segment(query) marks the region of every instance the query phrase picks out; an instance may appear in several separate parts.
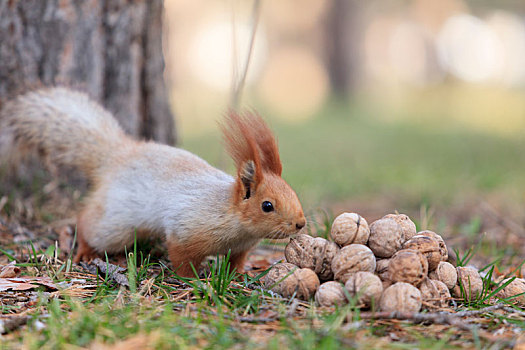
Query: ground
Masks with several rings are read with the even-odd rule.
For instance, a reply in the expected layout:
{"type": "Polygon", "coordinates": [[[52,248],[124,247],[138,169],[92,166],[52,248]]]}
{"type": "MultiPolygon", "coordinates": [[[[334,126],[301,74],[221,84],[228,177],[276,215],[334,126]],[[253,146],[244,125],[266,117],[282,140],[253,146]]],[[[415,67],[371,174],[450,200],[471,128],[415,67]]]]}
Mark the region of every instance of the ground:
{"type": "MultiPolygon", "coordinates": [[[[525,309],[492,297],[490,292],[470,303],[455,301],[444,309],[427,311],[418,315],[386,315],[352,307],[321,308],[310,302],[282,298],[262,288],[260,279],[271,264],[283,258],[283,242],[265,242],[249,256],[247,275],[227,274],[225,260],[211,260],[198,279],[180,279],[170,268],[161,244],[143,244],[129,249],[128,255],[112,256],[97,262],[79,265],[72,264],[68,246],[73,235],[74,212],[81,201],[83,187],[50,180],[48,176],[34,173],[27,178],[0,185],[0,264],[20,279],[0,293],[2,348],[123,348],[293,348],[302,349],[327,348],[524,348],[525,309]],[[449,312],[445,318],[437,318],[437,312],[449,312]],[[126,268],[112,272],[116,265],[126,268]]],[[[357,211],[370,222],[395,210],[408,214],[420,229],[431,229],[443,235],[448,246],[460,252],[457,262],[482,267],[493,264],[493,279],[520,275],[519,268],[525,257],[525,200],[523,140],[519,137],[498,135],[448,126],[438,128],[402,121],[379,122],[362,110],[342,108],[336,104],[315,118],[299,124],[272,123],[279,138],[285,178],[298,192],[309,218],[308,232],[326,237],[332,219],[342,211],[357,211]]],[[[212,133],[185,138],[183,146],[201,155],[213,164],[228,169],[223,153],[218,153],[218,136],[212,133]]]]}

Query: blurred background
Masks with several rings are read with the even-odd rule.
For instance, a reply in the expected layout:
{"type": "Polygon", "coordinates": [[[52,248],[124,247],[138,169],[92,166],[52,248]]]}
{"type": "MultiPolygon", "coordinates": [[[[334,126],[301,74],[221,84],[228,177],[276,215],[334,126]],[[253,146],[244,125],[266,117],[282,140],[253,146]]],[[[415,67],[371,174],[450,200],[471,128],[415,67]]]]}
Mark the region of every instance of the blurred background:
{"type": "Polygon", "coordinates": [[[484,205],[497,206],[522,218],[525,201],[525,21],[525,2],[515,1],[414,0],[410,1],[305,0],[261,1],[255,12],[253,1],[166,0],[165,45],[167,69],[166,74],[179,133],[180,146],[200,155],[212,164],[232,172],[233,167],[222,147],[217,125],[230,103],[234,83],[242,73],[250,47],[250,38],[255,25],[257,30],[240,107],[256,109],[268,120],[278,136],[284,169],[283,176],[296,190],[308,213],[323,208],[336,214],[343,210],[381,215],[396,210],[413,213],[430,208],[459,212],[484,205]]]}

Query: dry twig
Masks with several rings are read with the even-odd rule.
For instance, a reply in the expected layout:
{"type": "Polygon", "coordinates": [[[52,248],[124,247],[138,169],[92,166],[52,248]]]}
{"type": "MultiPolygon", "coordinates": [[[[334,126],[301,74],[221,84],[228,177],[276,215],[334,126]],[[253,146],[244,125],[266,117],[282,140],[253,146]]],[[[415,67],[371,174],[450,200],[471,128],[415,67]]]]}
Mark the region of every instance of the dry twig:
{"type": "Polygon", "coordinates": [[[110,278],[119,284],[123,286],[129,287],[129,282],[126,276],[120,272],[125,272],[125,269],[119,266],[105,262],[98,258],[95,258],[90,265],[83,262],[80,263],[82,267],[92,274],[97,275],[97,268],[101,272],[105,274],[109,278],[110,278]]]}
{"type": "Polygon", "coordinates": [[[498,310],[504,310],[508,312],[517,313],[525,317],[525,313],[511,308],[504,304],[497,304],[476,310],[468,310],[455,313],[449,312],[424,313],[404,312],[394,311],[396,312],[368,312],[360,313],[360,318],[365,319],[388,319],[407,320],[416,323],[421,323],[428,322],[436,324],[442,324],[455,326],[462,330],[473,331],[475,327],[469,324],[464,318],[482,315],[491,312],[498,310]]]}

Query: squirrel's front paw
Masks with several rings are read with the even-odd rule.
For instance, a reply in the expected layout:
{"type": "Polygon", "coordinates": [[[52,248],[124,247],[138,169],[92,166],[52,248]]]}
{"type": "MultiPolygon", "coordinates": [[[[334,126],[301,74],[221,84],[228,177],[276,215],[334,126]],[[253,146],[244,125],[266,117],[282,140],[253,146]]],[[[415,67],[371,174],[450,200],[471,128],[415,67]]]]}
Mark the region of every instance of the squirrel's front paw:
{"type": "Polygon", "coordinates": [[[98,257],[98,255],[93,248],[86,244],[79,244],[77,252],[73,259],[74,264],[75,263],[79,263],[81,261],[90,261],[97,257],[98,257]]]}

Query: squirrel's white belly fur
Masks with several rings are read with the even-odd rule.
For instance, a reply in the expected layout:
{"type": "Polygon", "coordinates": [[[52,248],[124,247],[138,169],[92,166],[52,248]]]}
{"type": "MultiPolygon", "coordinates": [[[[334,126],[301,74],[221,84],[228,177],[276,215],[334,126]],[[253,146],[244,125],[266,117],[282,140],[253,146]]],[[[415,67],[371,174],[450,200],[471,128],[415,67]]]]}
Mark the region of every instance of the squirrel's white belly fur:
{"type": "MultiPolygon", "coordinates": [[[[122,251],[122,246],[132,247],[136,231],[139,239],[152,235],[183,242],[197,234],[212,235],[220,246],[231,247],[230,241],[236,241],[240,235],[244,236],[242,242],[251,236],[249,232],[245,232],[233,213],[229,213],[225,208],[230,204],[231,190],[235,181],[233,177],[211,166],[200,158],[182,149],[150,143],[143,143],[133,154],[132,160],[119,165],[118,158],[115,164],[106,164],[112,170],[102,169],[101,174],[108,177],[101,188],[92,195],[101,197],[105,212],[90,237],[85,238],[98,251],[122,251]]],[[[246,244],[234,245],[241,251],[254,244],[258,239],[254,237],[246,244]]]]}

